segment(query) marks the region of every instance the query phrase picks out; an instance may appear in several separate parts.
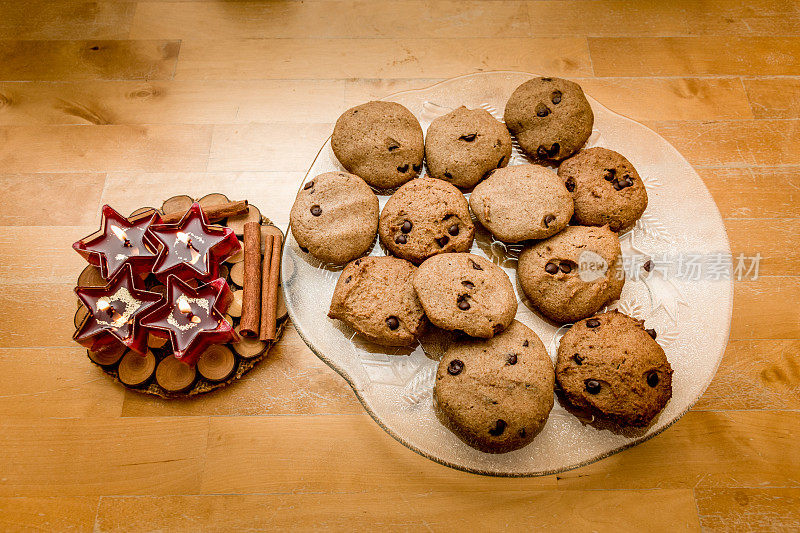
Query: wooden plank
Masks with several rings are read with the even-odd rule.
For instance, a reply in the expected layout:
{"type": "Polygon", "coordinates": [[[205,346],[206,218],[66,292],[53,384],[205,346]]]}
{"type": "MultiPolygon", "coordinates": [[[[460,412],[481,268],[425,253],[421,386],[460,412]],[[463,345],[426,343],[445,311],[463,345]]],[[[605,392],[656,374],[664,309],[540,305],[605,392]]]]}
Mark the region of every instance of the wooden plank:
{"type": "Polygon", "coordinates": [[[4,195],[4,201],[0,206],[0,226],[67,226],[71,225],[80,226],[92,224],[98,221],[97,207],[105,182],[106,175],[102,173],[84,173],[80,174],[0,174],[0,188],[4,195]],[[64,198],[70,198],[71,202],[64,202],[64,198]]]}
{"type": "Polygon", "coordinates": [[[28,348],[20,349],[0,348],[0,390],[4,392],[0,397],[0,417],[26,419],[46,417],[117,417],[121,414],[125,389],[104,373],[88,359],[84,348],[74,344],[69,347],[28,348]]]}
{"type": "Polygon", "coordinates": [[[711,384],[693,409],[698,410],[745,409],[800,409],[800,339],[781,339],[779,340],[734,340],[730,341],[721,364],[711,384]]]}
{"type": "Polygon", "coordinates": [[[334,122],[343,109],[342,102],[345,80],[303,80],[227,81],[147,81],[17,82],[0,83],[0,125],[69,124],[84,124],[98,122],[98,117],[104,122],[114,124],[201,124],[267,122],[334,122]]]}
{"type": "Polygon", "coordinates": [[[3,474],[0,490],[1,496],[84,496],[108,494],[187,494],[195,492],[200,480],[207,437],[208,419],[202,417],[153,418],[46,419],[0,419],[0,445],[4,453],[0,455],[0,470],[3,474]]]}
{"type": "Polygon", "coordinates": [[[666,4],[685,11],[688,25],[688,32],[692,34],[725,35],[798,35],[800,31],[800,15],[793,0],[706,0],[699,2],[692,0],[680,0],[666,4]]]}
{"type": "Polygon", "coordinates": [[[137,7],[130,37],[134,39],[186,39],[293,38],[299,36],[333,38],[402,38],[412,35],[417,38],[504,37],[526,37],[530,33],[525,1],[501,1],[490,4],[476,0],[435,2],[413,1],[383,1],[377,9],[373,3],[348,1],[299,3],[291,1],[210,3],[182,3],[140,2],[137,7]]]}
{"type": "Polygon", "coordinates": [[[800,91],[800,78],[764,78],[762,79],[744,79],[743,83],[752,106],[754,115],[758,118],[800,118],[800,101],[796,96],[800,91]]]}
{"type": "Polygon", "coordinates": [[[74,331],[74,315],[77,308],[77,298],[74,293],[75,280],[68,283],[56,284],[25,285],[0,283],[0,346],[7,348],[74,346],[72,338],[74,331]]]}
{"type": "Polygon", "coordinates": [[[731,328],[731,339],[800,339],[800,308],[796,304],[800,299],[800,277],[788,276],[786,277],[760,277],[759,280],[735,282],[733,318],[731,328]]]}
{"type": "Polygon", "coordinates": [[[704,531],[721,532],[734,532],[745,531],[756,532],[797,531],[800,527],[800,488],[757,488],[714,489],[699,489],[695,491],[700,522],[704,531]]]}
{"type": "Polygon", "coordinates": [[[517,70],[567,76],[592,75],[585,38],[563,37],[508,38],[431,39],[301,39],[222,40],[218,41],[184,40],[181,46],[181,58],[176,70],[176,79],[213,79],[222,80],[232,78],[244,80],[287,78],[299,79],[318,78],[373,78],[377,77],[418,78],[448,77],[489,70],[517,70]],[[231,61],[230,50],[237,50],[236,58],[231,61]]]}
{"type": "Polygon", "coordinates": [[[800,37],[784,36],[724,36],[703,36],[699,37],[655,37],[651,38],[603,37],[589,37],[589,48],[595,75],[600,76],[675,76],[698,75],[743,75],[748,76],[795,75],[800,74],[800,37]]]}
{"type": "Polygon", "coordinates": [[[93,530],[99,502],[99,497],[65,497],[0,497],[0,529],[7,531],[65,531],[88,532],[93,530]]]}
{"type": "Polygon", "coordinates": [[[271,349],[267,357],[254,369],[239,381],[211,395],[205,395],[189,401],[175,402],[154,402],[151,398],[135,392],[126,392],[121,416],[251,415],[318,414],[363,413],[363,409],[348,384],[308,349],[293,327],[288,325],[279,343],[271,349]]]}
{"type": "Polygon", "coordinates": [[[56,2],[45,0],[30,0],[22,2],[14,0],[3,0],[0,4],[0,39],[6,40],[23,39],[124,39],[128,37],[134,12],[135,3],[129,2],[91,2],[80,0],[71,0],[56,2]]]}
{"type": "MultiPolygon", "coordinates": [[[[78,226],[74,227],[48,226],[33,227],[27,226],[18,226],[0,227],[0,256],[4,258],[0,264],[0,283],[25,286],[47,283],[75,283],[80,273],[88,263],[70,247],[72,243],[96,231],[99,226],[99,216],[95,226],[78,226]]],[[[96,211],[96,205],[92,205],[91,212],[96,211]]]]}
{"type": "Polygon", "coordinates": [[[551,0],[549,1],[528,1],[528,12],[533,32],[538,35],[610,35],[619,36],[623,35],[648,37],[655,36],[666,36],[687,33],[688,26],[684,10],[675,9],[673,3],[646,1],[628,2],[616,0],[587,2],[580,0],[551,0]]]}
{"type": "Polygon", "coordinates": [[[0,126],[0,166],[6,173],[47,172],[104,172],[113,170],[158,172],[163,171],[205,171],[211,140],[211,126],[197,125],[147,125],[139,126],[117,125],[99,126],[0,126]]]}
{"type": "Polygon", "coordinates": [[[734,259],[743,253],[745,257],[751,257],[759,253],[761,257],[760,268],[760,275],[800,275],[800,235],[797,230],[800,220],[786,218],[766,221],[762,219],[728,219],[725,223],[734,259]]]}
{"type": "Polygon", "coordinates": [[[716,203],[724,218],[800,218],[800,167],[763,167],[761,168],[712,168],[698,169],[699,174],[712,194],[716,203]]]}
{"type": "Polygon", "coordinates": [[[180,41],[83,40],[63,40],[57,41],[35,40],[0,40],[0,81],[101,80],[126,79],[149,80],[172,79],[180,47],[180,41]]]}
{"type": "Polygon", "coordinates": [[[553,531],[602,530],[624,530],[673,531],[678,530],[701,531],[691,490],[660,490],[656,491],[482,491],[469,494],[446,492],[403,494],[396,493],[231,495],[178,496],[162,497],[104,497],[99,508],[96,527],[101,531],[230,529],[281,530],[337,530],[360,531],[391,530],[478,530],[521,529],[535,523],[535,529],[553,531]]]}

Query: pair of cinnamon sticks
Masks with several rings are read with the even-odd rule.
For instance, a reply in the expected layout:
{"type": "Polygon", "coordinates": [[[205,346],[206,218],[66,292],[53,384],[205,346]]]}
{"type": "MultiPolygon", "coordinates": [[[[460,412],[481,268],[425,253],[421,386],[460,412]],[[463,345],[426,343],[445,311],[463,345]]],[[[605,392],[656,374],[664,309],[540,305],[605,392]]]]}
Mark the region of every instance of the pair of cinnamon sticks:
{"type": "Polygon", "coordinates": [[[253,338],[257,337],[262,341],[271,341],[276,339],[278,289],[280,270],[282,239],[280,231],[264,235],[264,253],[263,264],[261,252],[262,226],[257,222],[249,222],[244,225],[244,273],[242,303],[242,311],[239,332],[244,337],[253,338]]]}

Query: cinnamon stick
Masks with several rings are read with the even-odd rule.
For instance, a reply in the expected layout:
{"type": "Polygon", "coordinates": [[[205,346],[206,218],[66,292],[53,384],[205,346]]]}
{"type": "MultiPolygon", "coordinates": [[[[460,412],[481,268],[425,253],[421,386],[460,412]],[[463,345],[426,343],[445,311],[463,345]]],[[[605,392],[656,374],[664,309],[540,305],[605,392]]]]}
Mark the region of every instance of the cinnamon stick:
{"type": "Polygon", "coordinates": [[[261,226],[259,222],[247,222],[244,226],[244,271],[240,334],[248,338],[258,337],[260,330],[262,273],[261,256],[261,226]]]}
{"type": "Polygon", "coordinates": [[[262,310],[260,340],[265,341],[275,340],[277,337],[276,327],[277,299],[280,269],[282,239],[280,235],[266,235],[266,242],[264,262],[264,267],[262,279],[262,310]],[[269,267],[267,270],[267,257],[269,253],[269,267]],[[272,237],[272,241],[270,244],[270,237],[272,237]]]}
{"type": "MultiPolygon", "coordinates": [[[[248,203],[246,199],[241,201],[229,202],[209,206],[202,209],[210,222],[215,222],[229,217],[243,214],[248,212],[248,203]]],[[[181,220],[185,213],[184,211],[178,211],[176,212],[166,213],[162,218],[162,223],[169,224],[177,223],[181,220]]]]}

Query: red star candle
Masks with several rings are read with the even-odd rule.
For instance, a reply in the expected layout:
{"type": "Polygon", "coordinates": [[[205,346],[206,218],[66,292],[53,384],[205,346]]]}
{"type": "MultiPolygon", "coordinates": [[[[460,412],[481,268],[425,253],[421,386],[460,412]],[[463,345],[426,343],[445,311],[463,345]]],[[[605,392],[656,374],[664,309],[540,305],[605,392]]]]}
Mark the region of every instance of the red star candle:
{"type": "Polygon", "coordinates": [[[140,278],[134,275],[132,266],[126,263],[111,280],[106,287],[76,287],[75,292],[89,312],[72,339],[93,351],[100,351],[122,343],[134,351],[144,354],[147,350],[148,331],[140,325],[140,320],[145,313],[153,310],[164,299],[160,294],[139,289],[136,284],[140,278]]]}
{"type": "Polygon", "coordinates": [[[211,345],[239,341],[238,337],[224,317],[226,311],[233,298],[228,284],[221,277],[195,289],[190,284],[171,274],[167,279],[167,301],[142,319],[141,324],[170,338],[175,357],[193,366],[202,353],[211,345]]]}
{"type": "Polygon", "coordinates": [[[194,203],[180,221],[174,224],[154,224],[149,227],[148,234],[162,246],[152,271],[162,282],[171,274],[185,280],[194,279],[200,281],[209,281],[218,277],[220,263],[240,250],[240,244],[234,232],[229,228],[209,224],[207,219],[199,204],[194,203]]]}
{"type": "Polygon", "coordinates": [[[102,218],[100,230],[73,244],[73,248],[91,264],[99,267],[103,278],[108,279],[113,277],[127,264],[131,265],[135,274],[141,274],[143,278],[149,273],[156,260],[158,251],[158,241],[148,234],[147,230],[152,223],[161,222],[157,212],[131,220],[122,216],[108,205],[102,207],[102,218]]]}

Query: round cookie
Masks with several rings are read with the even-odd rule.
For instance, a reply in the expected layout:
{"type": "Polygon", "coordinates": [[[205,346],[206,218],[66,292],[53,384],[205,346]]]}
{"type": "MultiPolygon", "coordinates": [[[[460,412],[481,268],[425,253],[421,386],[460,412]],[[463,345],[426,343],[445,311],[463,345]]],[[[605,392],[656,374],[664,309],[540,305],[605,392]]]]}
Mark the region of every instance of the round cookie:
{"type": "Polygon", "coordinates": [[[599,227],[569,226],[561,232],[550,238],[525,248],[520,255],[517,267],[518,278],[523,291],[536,309],[548,318],[561,323],[574,322],[594,314],[608,302],[619,298],[624,282],[624,271],[621,267],[622,259],[618,236],[606,226],[599,227]]]}
{"type": "Polygon", "coordinates": [[[329,317],[341,320],[373,342],[387,346],[403,346],[412,344],[424,330],[426,323],[424,312],[412,285],[412,281],[417,268],[406,260],[385,256],[380,257],[370,256],[357,259],[349,264],[343,269],[335,287],[328,315],[329,317]]]}
{"type": "Polygon", "coordinates": [[[575,205],[574,214],[575,221],[582,225],[600,226],[608,224],[612,230],[619,231],[631,226],[642,214],[649,203],[645,187],[635,168],[625,157],[615,151],[599,147],[595,147],[581,151],[561,163],[557,174],[572,193],[575,205]]]}
{"type": "Polygon", "coordinates": [[[452,253],[433,256],[420,266],[414,277],[413,286],[431,323],[445,330],[459,330],[473,337],[489,338],[503,331],[513,321],[517,308],[517,300],[509,277],[500,267],[481,257],[467,253],[452,253]]]}
{"type": "Polygon", "coordinates": [[[299,245],[315,257],[327,263],[343,264],[366,253],[373,245],[378,224],[379,206],[377,197],[369,186],[357,176],[343,172],[330,172],[316,176],[313,180],[306,183],[298,193],[290,213],[290,222],[292,233],[299,245]]]}
{"type": "Polygon", "coordinates": [[[530,443],[545,424],[554,403],[554,372],[552,363],[541,340],[533,331],[518,321],[513,321],[506,331],[488,340],[471,340],[454,343],[445,353],[439,365],[433,393],[435,410],[440,421],[468,445],[487,453],[504,453],[521,448],[530,443]]]}
{"type": "Polygon", "coordinates": [[[578,322],[562,337],[558,350],[556,377],[563,398],[574,407],[588,412],[599,418],[624,426],[645,427],[662,410],[672,395],[672,369],[661,346],[654,340],[655,331],[645,330],[642,322],[616,311],[611,311],[578,322]]]}
{"type": "Polygon", "coordinates": [[[352,108],[344,112],[338,119],[335,125],[331,140],[331,146],[337,158],[348,171],[361,177],[370,185],[377,188],[394,188],[418,176],[422,168],[424,153],[424,145],[422,128],[414,115],[406,107],[394,102],[372,101],[352,108]]]}
{"type": "Polygon", "coordinates": [[[429,176],[444,180],[462,188],[472,188],[488,173],[497,168],[506,166],[510,159],[512,148],[512,140],[507,128],[483,109],[471,109],[461,106],[453,111],[434,120],[428,128],[425,141],[425,156],[429,176]]]}
{"type": "Polygon", "coordinates": [[[532,157],[539,160],[560,161],[578,151],[586,142],[591,134],[594,118],[592,110],[580,86],[574,82],[559,78],[541,77],[531,79],[521,85],[513,92],[506,105],[504,119],[507,127],[515,136],[521,148],[532,157]]]}
{"type": "Polygon", "coordinates": [[[527,164],[511,166],[497,170],[474,188],[469,200],[470,208],[481,224],[485,227],[499,240],[512,243],[530,239],[544,239],[561,231],[569,222],[573,214],[573,202],[569,192],[555,173],[538,165],[527,164]]]}
{"type": "Polygon", "coordinates": [[[381,241],[392,254],[418,264],[433,255],[448,252],[465,252],[471,248],[474,235],[474,225],[470,215],[468,202],[460,191],[454,186],[444,181],[431,178],[418,178],[402,186],[389,198],[380,215],[379,232],[381,241]]]}

